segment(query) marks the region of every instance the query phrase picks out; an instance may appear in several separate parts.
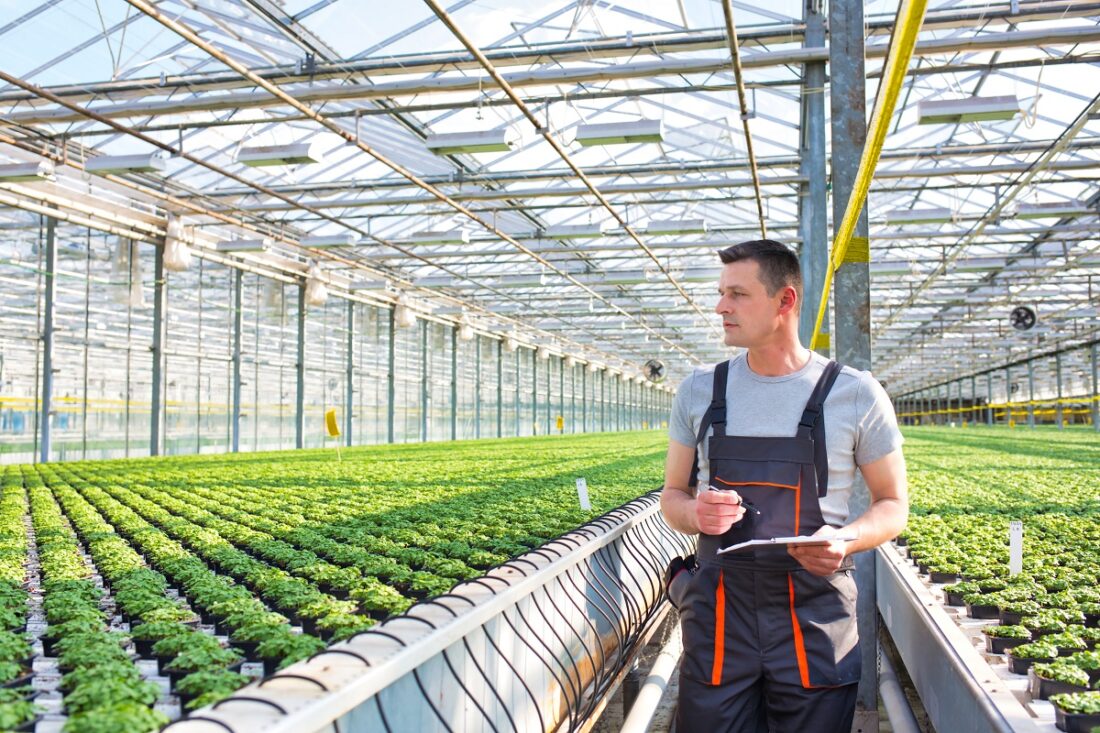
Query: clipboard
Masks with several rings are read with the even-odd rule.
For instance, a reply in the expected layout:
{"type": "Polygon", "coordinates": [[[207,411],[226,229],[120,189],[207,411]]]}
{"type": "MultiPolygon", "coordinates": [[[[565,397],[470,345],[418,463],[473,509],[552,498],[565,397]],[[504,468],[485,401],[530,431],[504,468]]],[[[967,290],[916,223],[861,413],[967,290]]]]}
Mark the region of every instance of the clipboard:
{"type": "Polygon", "coordinates": [[[751,540],[739,543],[717,550],[717,554],[723,554],[761,547],[774,547],[798,545],[805,546],[816,546],[825,545],[833,541],[852,541],[859,538],[849,534],[838,534],[826,537],[801,536],[751,540]]]}

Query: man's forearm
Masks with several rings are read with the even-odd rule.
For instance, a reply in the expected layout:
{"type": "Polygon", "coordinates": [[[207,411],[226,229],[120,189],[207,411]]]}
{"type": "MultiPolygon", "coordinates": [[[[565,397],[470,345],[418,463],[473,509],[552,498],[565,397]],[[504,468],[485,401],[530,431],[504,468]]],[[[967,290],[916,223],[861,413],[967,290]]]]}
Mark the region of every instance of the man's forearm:
{"type": "Polygon", "coordinates": [[[693,497],[683,490],[666,488],[662,491],[660,499],[662,512],[667,523],[674,529],[682,533],[694,535],[699,533],[699,529],[695,524],[695,517],[692,508],[693,497]]]}
{"type": "Polygon", "coordinates": [[[846,534],[857,534],[859,538],[847,544],[847,554],[852,554],[874,548],[896,537],[906,526],[908,515],[908,505],[905,500],[894,498],[884,498],[874,501],[867,512],[841,530],[846,534]]]}

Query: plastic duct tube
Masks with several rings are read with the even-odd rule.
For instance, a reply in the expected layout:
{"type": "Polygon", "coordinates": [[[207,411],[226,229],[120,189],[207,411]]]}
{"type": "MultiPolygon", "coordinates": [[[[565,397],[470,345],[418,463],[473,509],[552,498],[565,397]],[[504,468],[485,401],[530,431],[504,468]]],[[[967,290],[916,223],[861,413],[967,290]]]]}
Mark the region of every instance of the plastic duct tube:
{"type": "Polygon", "coordinates": [[[676,668],[682,654],[682,641],[679,624],[677,623],[669,640],[659,653],[632,706],[620,729],[620,733],[646,733],[659,704],[663,698],[670,679],[676,668]]]}
{"type": "Polygon", "coordinates": [[[889,719],[892,730],[896,733],[920,733],[920,729],[907,699],[902,689],[894,667],[888,655],[880,651],[879,694],[889,719]]]}

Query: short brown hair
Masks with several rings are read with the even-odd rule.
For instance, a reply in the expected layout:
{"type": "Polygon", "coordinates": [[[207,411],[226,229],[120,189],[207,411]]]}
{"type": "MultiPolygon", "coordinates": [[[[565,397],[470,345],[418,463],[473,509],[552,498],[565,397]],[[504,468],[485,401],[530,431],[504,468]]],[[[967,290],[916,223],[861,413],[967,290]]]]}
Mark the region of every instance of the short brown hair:
{"type": "Polygon", "coordinates": [[[773,296],[782,288],[788,286],[794,287],[801,303],[803,292],[802,276],[798,256],[787,246],[771,239],[762,239],[742,242],[719,251],[718,255],[724,265],[744,260],[755,261],[759,267],[759,278],[766,288],[769,296],[773,296]]]}

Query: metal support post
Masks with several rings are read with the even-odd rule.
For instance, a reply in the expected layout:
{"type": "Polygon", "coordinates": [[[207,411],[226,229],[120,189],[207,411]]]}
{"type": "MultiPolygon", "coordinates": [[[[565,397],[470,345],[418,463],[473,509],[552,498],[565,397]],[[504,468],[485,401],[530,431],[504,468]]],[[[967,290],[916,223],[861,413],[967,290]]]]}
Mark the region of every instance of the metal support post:
{"type": "Polygon", "coordinates": [[[420,399],[421,414],[420,437],[421,442],[427,442],[429,437],[429,413],[430,391],[429,371],[430,361],[428,357],[428,340],[429,321],[419,319],[420,329],[421,392],[420,399]]]}
{"type": "Polygon", "coordinates": [[[537,434],[538,417],[537,413],[538,401],[538,356],[537,351],[532,353],[532,396],[531,401],[533,434],[537,434]]]}
{"type": "Polygon", "coordinates": [[[305,340],[306,318],[306,287],[304,281],[298,284],[297,317],[297,353],[296,376],[295,445],[298,449],[304,448],[305,416],[305,340]]]}
{"type": "Polygon", "coordinates": [[[387,377],[387,442],[393,444],[395,439],[395,349],[396,329],[395,308],[390,308],[389,315],[387,362],[388,366],[387,377]]]}
{"type": "Polygon", "coordinates": [[[1056,396],[1057,400],[1055,408],[1055,419],[1059,430],[1064,429],[1063,416],[1063,407],[1061,401],[1063,397],[1062,365],[1061,360],[1061,354],[1059,351],[1055,356],[1056,384],[1056,396]]]}
{"type": "Polygon", "coordinates": [[[986,423],[989,427],[993,425],[993,410],[992,406],[993,400],[992,371],[986,373],[987,379],[987,396],[986,419],[986,423]]]}
{"type": "Polygon", "coordinates": [[[46,219],[44,313],[41,338],[42,343],[41,403],[39,420],[41,427],[41,435],[39,460],[43,463],[49,462],[51,449],[51,422],[50,415],[52,407],[54,326],[56,254],[56,220],[51,217],[46,219]]]}
{"type": "Polygon", "coordinates": [[[1098,390],[1098,381],[1100,381],[1100,371],[1098,371],[1098,345],[1095,341],[1090,348],[1092,394],[1091,395],[1091,414],[1094,431],[1100,431],[1100,390],[1098,390]]]}
{"type": "MultiPolygon", "coordinates": [[[[829,250],[827,216],[827,189],[825,115],[825,94],[826,64],[821,61],[804,64],[803,81],[801,89],[800,174],[807,182],[799,184],[799,234],[801,241],[800,262],[804,285],[805,301],[802,305],[799,332],[800,342],[809,345],[829,263],[829,250]]],[[[817,0],[804,0],[803,17],[805,26],[803,47],[825,47],[825,17],[822,3],[817,0]]],[[[818,351],[827,356],[830,350],[828,335],[829,313],[826,309],[818,351]]]]}
{"type": "Polygon", "coordinates": [[[352,447],[353,413],[354,396],[355,390],[354,385],[355,373],[354,350],[355,324],[354,312],[355,302],[348,300],[347,305],[347,337],[345,403],[344,408],[344,442],[347,447],[352,447]]]}
{"type": "Polygon", "coordinates": [[[503,428],[503,339],[496,341],[497,347],[497,382],[496,386],[497,390],[496,409],[496,437],[500,438],[503,437],[502,426],[503,428]]]}
{"type": "Polygon", "coordinates": [[[563,423],[558,432],[564,434],[564,384],[565,366],[564,357],[558,360],[559,370],[559,386],[558,415],[563,418],[563,423]]]}
{"type": "Polygon", "coordinates": [[[165,365],[164,344],[165,336],[166,280],[164,264],[164,246],[156,246],[154,257],[154,294],[152,331],[152,370],[150,424],[150,456],[157,456],[161,454],[162,438],[165,425],[164,398],[164,375],[165,365]]]}
{"type": "MultiPolygon", "coordinates": [[[[586,365],[581,371],[582,381],[582,385],[581,389],[582,393],[582,416],[581,420],[582,424],[582,432],[588,432],[588,399],[587,376],[588,370],[586,365]]],[[[1093,361],[1094,365],[1094,393],[1095,391],[1095,366],[1096,362],[1095,355],[1095,347],[1094,349],[1094,357],[1093,361]]]]}
{"type": "Polygon", "coordinates": [[[976,424],[978,417],[978,407],[976,387],[976,375],[971,375],[971,404],[969,412],[970,414],[970,421],[972,424],[976,424]]]}
{"type": "Polygon", "coordinates": [[[575,364],[570,370],[571,409],[570,410],[570,433],[577,433],[576,412],[576,377],[577,367],[575,364]]]}
{"type": "Polygon", "coordinates": [[[1027,412],[1028,410],[1028,428],[1035,428],[1035,419],[1034,402],[1035,398],[1034,379],[1034,365],[1033,360],[1028,360],[1027,364],[1028,374],[1028,383],[1029,391],[1027,412]]]}
{"type": "Polygon", "coordinates": [[[453,441],[457,439],[457,421],[458,391],[457,387],[458,381],[458,359],[457,355],[458,347],[458,326],[454,325],[451,329],[451,353],[450,386],[450,439],[453,441]]]}
{"type": "MultiPolygon", "coordinates": [[[[831,2],[828,8],[832,165],[833,227],[838,227],[844,215],[866,139],[866,89],[863,4],[856,2],[831,2]]],[[[834,304],[836,360],[863,371],[871,368],[868,217],[866,205],[859,215],[845,262],[836,270],[834,304]]],[[[876,583],[874,553],[860,553],[856,558],[855,576],[859,593],[857,608],[858,630],[861,641],[862,673],[857,694],[855,730],[878,731],[878,648],[876,583]]],[[[857,475],[850,501],[851,517],[860,516],[870,507],[869,493],[862,479],[857,475]]]]}
{"type": "Polygon", "coordinates": [[[1006,401],[1005,417],[1006,425],[1013,421],[1011,405],[1012,401],[1011,384],[1011,366],[1005,366],[1005,377],[1006,401]]]}
{"type": "Polygon", "coordinates": [[[514,406],[514,434],[517,438],[521,434],[520,429],[521,425],[520,406],[520,349],[517,347],[514,353],[515,386],[513,398],[514,406]]]}
{"type": "Polygon", "coordinates": [[[482,377],[482,344],[483,338],[479,335],[475,335],[475,382],[474,386],[475,422],[474,438],[481,438],[482,393],[481,385],[482,377]]]}
{"type": "Polygon", "coordinates": [[[230,418],[231,426],[231,449],[233,453],[239,452],[240,447],[241,389],[242,384],[241,373],[241,352],[243,309],[242,305],[243,295],[243,271],[236,268],[233,272],[233,308],[232,317],[233,321],[232,370],[232,401],[230,418]]]}

